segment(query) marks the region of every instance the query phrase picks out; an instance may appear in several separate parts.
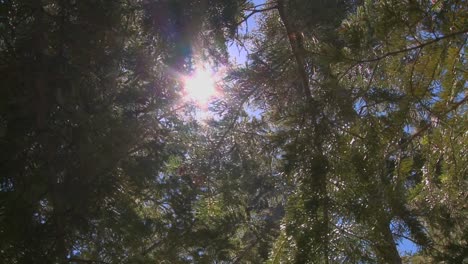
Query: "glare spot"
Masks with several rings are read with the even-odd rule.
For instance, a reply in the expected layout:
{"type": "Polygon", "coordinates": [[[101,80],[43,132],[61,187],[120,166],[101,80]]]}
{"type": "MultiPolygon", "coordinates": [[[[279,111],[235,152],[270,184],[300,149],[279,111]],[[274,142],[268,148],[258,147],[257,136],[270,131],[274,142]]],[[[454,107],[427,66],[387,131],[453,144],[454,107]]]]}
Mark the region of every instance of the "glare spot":
{"type": "Polygon", "coordinates": [[[188,100],[192,100],[196,103],[202,106],[206,106],[210,99],[215,96],[216,92],[216,82],[213,73],[205,67],[197,67],[194,72],[190,75],[184,78],[184,96],[188,100]]]}

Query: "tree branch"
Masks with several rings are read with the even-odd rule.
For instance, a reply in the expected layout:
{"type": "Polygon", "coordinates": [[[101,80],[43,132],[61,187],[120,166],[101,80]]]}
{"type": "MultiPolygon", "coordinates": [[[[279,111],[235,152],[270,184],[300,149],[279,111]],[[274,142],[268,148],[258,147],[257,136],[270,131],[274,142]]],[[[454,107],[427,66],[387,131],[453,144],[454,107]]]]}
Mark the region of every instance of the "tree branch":
{"type": "MultiPolygon", "coordinates": [[[[398,147],[401,148],[407,145],[420,136],[431,127],[431,122],[430,122],[424,126],[415,133],[403,144],[398,147]]],[[[447,110],[442,114],[444,115],[450,113],[450,112],[455,110],[463,104],[467,102],[468,100],[468,95],[461,100],[453,105],[447,110]]]]}
{"type": "Polygon", "coordinates": [[[111,264],[109,263],[104,261],[98,260],[94,260],[82,259],[73,257],[71,258],[67,258],[68,263],[69,262],[84,263],[90,263],[107,264],[111,264]]]}
{"type": "Polygon", "coordinates": [[[269,7],[261,9],[255,9],[247,10],[251,12],[245,16],[244,16],[242,20],[238,22],[236,26],[239,26],[245,22],[252,16],[255,14],[267,11],[273,10],[277,8],[277,6],[271,6],[273,7],[269,7]]]}
{"type": "Polygon", "coordinates": [[[354,62],[362,63],[373,62],[381,60],[387,57],[406,52],[418,49],[420,49],[439,41],[442,40],[450,38],[467,33],[468,29],[464,29],[464,30],[452,33],[441,37],[437,37],[429,41],[416,46],[410,47],[403,49],[389,52],[377,57],[369,59],[361,60],[359,60],[347,58],[347,60],[356,61],[354,62]]]}

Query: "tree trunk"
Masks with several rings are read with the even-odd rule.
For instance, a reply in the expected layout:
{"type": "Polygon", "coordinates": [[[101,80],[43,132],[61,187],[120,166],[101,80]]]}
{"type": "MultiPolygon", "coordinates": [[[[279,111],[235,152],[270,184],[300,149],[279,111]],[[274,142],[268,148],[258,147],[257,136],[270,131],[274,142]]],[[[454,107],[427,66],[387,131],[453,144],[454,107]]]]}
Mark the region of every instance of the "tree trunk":
{"type": "Polygon", "coordinates": [[[390,228],[390,221],[384,221],[380,223],[379,222],[380,226],[376,228],[379,233],[379,242],[374,245],[377,256],[382,263],[401,264],[402,262],[401,258],[398,251],[396,244],[393,238],[392,232],[390,228]]]}

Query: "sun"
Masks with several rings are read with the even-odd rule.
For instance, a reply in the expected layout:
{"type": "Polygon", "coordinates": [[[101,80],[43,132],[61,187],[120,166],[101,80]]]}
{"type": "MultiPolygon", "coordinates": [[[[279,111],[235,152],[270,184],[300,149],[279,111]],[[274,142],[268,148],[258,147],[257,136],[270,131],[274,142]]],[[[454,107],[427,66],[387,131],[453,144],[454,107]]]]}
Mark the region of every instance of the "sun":
{"type": "Polygon", "coordinates": [[[192,74],[184,77],[183,81],[184,89],[184,96],[187,100],[196,102],[198,104],[204,106],[207,104],[210,99],[216,95],[216,85],[215,74],[206,67],[202,66],[198,66],[192,74]]]}

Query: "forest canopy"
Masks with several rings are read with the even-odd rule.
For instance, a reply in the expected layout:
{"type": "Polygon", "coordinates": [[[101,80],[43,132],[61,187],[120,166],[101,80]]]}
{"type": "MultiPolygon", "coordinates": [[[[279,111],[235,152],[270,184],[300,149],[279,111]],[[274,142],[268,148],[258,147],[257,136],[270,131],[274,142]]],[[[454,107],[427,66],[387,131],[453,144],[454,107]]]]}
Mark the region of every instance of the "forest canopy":
{"type": "Polygon", "coordinates": [[[79,0],[0,0],[0,258],[2,263],[270,263],[468,263],[468,57],[468,1],[461,0],[79,0]],[[243,64],[234,62],[233,46],[240,48],[243,64]]]}

